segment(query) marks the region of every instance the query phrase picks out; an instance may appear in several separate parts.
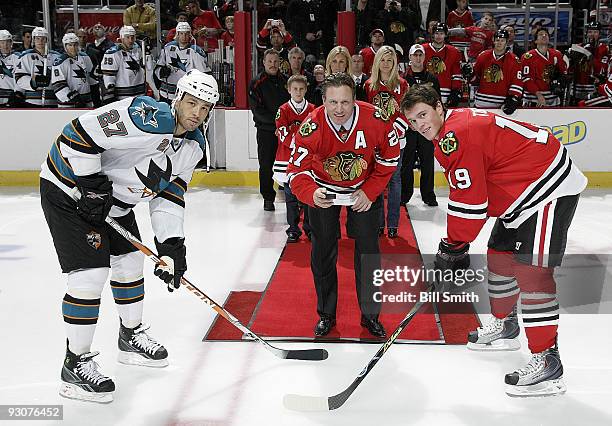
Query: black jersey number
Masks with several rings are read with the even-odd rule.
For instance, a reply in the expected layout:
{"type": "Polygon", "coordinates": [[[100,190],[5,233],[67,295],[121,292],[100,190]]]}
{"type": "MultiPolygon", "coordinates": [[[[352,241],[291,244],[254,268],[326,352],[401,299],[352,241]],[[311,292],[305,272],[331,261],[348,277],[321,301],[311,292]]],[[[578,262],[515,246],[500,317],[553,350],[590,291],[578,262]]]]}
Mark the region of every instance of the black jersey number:
{"type": "Polygon", "coordinates": [[[118,136],[126,136],[128,133],[126,127],[122,121],[119,121],[120,115],[118,111],[114,109],[97,116],[97,118],[102,129],[107,137],[118,136]],[[113,125],[117,128],[112,128],[111,125],[113,125]]]}

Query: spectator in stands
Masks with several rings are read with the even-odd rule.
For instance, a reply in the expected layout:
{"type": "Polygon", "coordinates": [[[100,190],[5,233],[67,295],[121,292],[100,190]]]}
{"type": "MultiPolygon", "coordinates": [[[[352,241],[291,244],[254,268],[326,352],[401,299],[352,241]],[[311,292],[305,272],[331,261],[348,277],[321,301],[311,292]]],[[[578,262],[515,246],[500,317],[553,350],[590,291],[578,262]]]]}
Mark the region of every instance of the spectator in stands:
{"type": "Polygon", "coordinates": [[[354,5],[353,10],[355,12],[356,24],[356,30],[355,34],[358,47],[367,47],[371,42],[371,33],[376,21],[378,12],[378,5],[376,0],[357,0],[356,4],[354,5]]]}
{"type": "Polygon", "coordinates": [[[370,45],[364,48],[359,52],[363,59],[364,63],[363,69],[366,74],[370,74],[375,55],[378,50],[385,42],[385,35],[383,30],[379,28],[371,30],[370,37],[370,45]]]}
{"type": "Polygon", "coordinates": [[[147,4],[145,4],[145,0],[134,0],[134,4],[126,9],[123,14],[123,26],[131,26],[135,29],[138,36],[143,35],[149,38],[149,44],[156,45],[156,13],[154,8],[147,4]]]}
{"type": "Polygon", "coordinates": [[[493,39],[496,29],[495,16],[490,12],[485,12],[482,17],[478,25],[464,28],[453,28],[448,30],[448,36],[454,36],[469,37],[470,41],[467,54],[470,61],[474,62],[480,53],[485,50],[492,48],[493,43],[493,39]]]}
{"type": "Polygon", "coordinates": [[[225,22],[226,17],[231,16],[233,17],[234,13],[238,10],[237,5],[235,0],[219,0],[216,7],[217,15],[220,22],[225,22]]]}
{"type": "Polygon", "coordinates": [[[218,46],[217,36],[222,32],[222,28],[214,12],[201,9],[199,0],[189,0],[187,3],[187,9],[192,19],[191,25],[197,40],[197,45],[207,52],[213,52],[218,46]]]}
{"type": "Polygon", "coordinates": [[[369,75],[363,72],[364,66],[364,62],[363,58],[361,54],[355,54],[351,56],[352,70],[352,76],[355,83],[355,91],[357,100],[367,101],[367,97],[364,88],[365,83],[369,77],[369,75]]]}
{"type": "Polygon", "coordinates": [[[79,40],[79,50],[83,52],[85,52],[86,51],[87,41],[88,36],[86,30],[82,28],[79,28],[75,33],[77,36],[79,40]]]}
{"type": "Polygon", "coordinates": [[[309,102],[313,103],[314,90],[316,86],[314,75],[303,67],[303,65],[305,58],[305,54],[302,49],[296,46],[289,50],[288,55],[288,60],[290,65],[290,69],[288,73],[287,72],[288,77],[292,75],[302,75],[306,77],[308,85],[305,97],[309,102]]]}
{"type": "Polygon", "coordinates": [[[28,29],[24,29],[22,32],[22,47],[19,49],[17,49],[18,52],[22,52],[26,50],[28,50],[32,48],[32,30],[28,29]]]}
{"type": "MultiPolygon", "coordinates": [[[[185,12],[178,12],[176,16],[177,25],[180,22],[188,22],[189,20],[189,15],[185,12]]],[[[171,42],[175,40],[176,32],[176,27],[169,29],[167,36],[166,37],[166,41],[167,43],[171,42]]]]}
{"type": "Polygon", "coordinates": [[[408,49],[408,46],[412,45],[414,38],[414,30],[419,27],[418,16],[413,10],[402,6],[401,0],[385,0],[384,9],[379,11],[377,17],[377,27],[382,29],[385,34],[385,44],[392,46],[396,44],[402,47],[402,49],[408,49]]]}
{"type": "Polygon", "coordinates": [[[278,20],[268,19],[262,29],[258,34],[256,46],[261,53],[267,49],[272,48],[278,52],[281,60],[280,71],[284,74],[289,74],[288,50],[294,46],[295,46],[292,35],[287,31],[282,20],[278,20]]]}
{"type": "Polygon", "coordinates": [[[287,12],[287,17],[288,25],[294,36],[296,44],[302,48],[307,56],[312,55],[319,59],[321,52],[321,43],[323,35],[322,18],[321,4],[317,1],[311,0],[291,0],[288,5],[287,12]]]}
{"type": "Polygon", "coordinates": [[[345,73],[352,77],[352,61],[350,53],[346,47],[342,46],[336,46],[331,50],[327,56],[325,68],[326,72],[326,75],[333,74],[340,72],[345,73]]]}
{"type": "MultiPolygon", "coordinates": [[[[406,144],[403,155],[401,170],[401,198],[400,205],[405,206],[410,200],[414,191],[414,169],[417,156],[418,156],[421,171],[420,182],[420,192],[422,201],[427,205],[432,207],[439,206],[434,191],[434,145],[415,130],[408,129],[406,133],[406,144]]],[[[437,76],[427,71],[424,66],[425,58],[425,48],[419,44],[414,44],[409,51],[409,67],[404,76],[410,87],[420,84],[430,84],[440,96],[440,87],[437,76]]]]}
{"type": "Polygon", "coordinates": [[[513,53],[517,58],[521,58],[525,51],[522,45],[515,43],[515,38],[516,34],[515,30],[514,25],[510,24],[506,24],[501,26],[500,28],[506,31],[509,35],[507,49],[508,51],[513,53]]]}
{"type": "MultiPolygon", "coordinates": [[[[449,29],[456,28],[466,28],[474,25],[474,19],[471,12],[468,8],[468,0],[457,0],[457,9],[449,11],[446,23],[449,29]]],[[[457,49],[462,50],[469,47],[470,39],[467,35],[462,36],[453,36],[449,37],[449,43],[457,48],[457,49]]]]}
{"type": "Polygon", "coordinates": [[[223,41],[224,46],[228,46],[233,47],[234,45],[234,16],[229,15],[224,17],[224,25],[226,29],[221,35],[219,39],[223,41]]]}
{"type": "Polygon", "coordinates": [[[536,33],[536,49],[533,49],[523,55],[521,62],[523,67],[524,98],[528,105],[540,107],[545,106],[560,106],[560,101],[559,93],[562,93],[564,88],[567,83],[567,66],[564,60],[561,52],[553,48],[549,48],[550,36],[547,28],[541,28],[536,33]]]}
{"type": "Polygon", "coordinates": [[[280,60],[277,50],[269,49],[264,52],[263,59],[264,71],[251,81],[249,87],[249,104],[257,132],[258,157],[259,167],[259,180],[260,192],[264,200],[264,211],[275,211],[274,202],[276,195],[273,185],[273,168],[277,147],[275,119],[278,109],[281,105],[289,100],[290,96],[286,89],[286,78],[279,70],[280,60]]]}

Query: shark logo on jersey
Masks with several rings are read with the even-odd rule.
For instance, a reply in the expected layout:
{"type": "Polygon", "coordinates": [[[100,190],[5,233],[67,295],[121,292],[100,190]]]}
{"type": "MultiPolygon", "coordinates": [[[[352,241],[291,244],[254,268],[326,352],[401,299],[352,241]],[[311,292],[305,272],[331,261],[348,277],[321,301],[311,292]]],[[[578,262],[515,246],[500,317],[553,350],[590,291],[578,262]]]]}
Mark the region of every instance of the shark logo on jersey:
{"type": "Polygon", "coordinates": [[[127,66],[128,69],[133,71],[135,75],[140,71],[140,65],[135,59],[131,58],[129,59],[124,62],[128,65],[127,66]]]}
{"type": "Polygon", "coordinates": [[[148,171],[146,176],[135,167],[135,171],[140,181],[144,184],[144,188],[127,188],[133,193],[142,193],[141,198],[145,198],[151,196],[153,196],[162,191],[167,187],[172,177],[172,164],[170,158],[166,156],[167,163],[166,170],[163,170],[151,159],[149,163],[148,171]]]}
{"type": "Polygon", "coordinates": [[[94,231],[92,231],[85,235],[87,236],[86,237],[87,243],[93,248],[96,250],[101,246],[101,235],[94,231]]]}
{"type": "Polygon", "coordinates": [[[171,56],[170,54],[171,63],[169,64],[173,67],[183,71],[186,71],[186,67],[185,65],[178,56],[171,56]]]}
{"type": "Polygon", "coordinates": [[[84,83],[86,80],[86,73],[84,69],[77,63],[75,68],[73,68],[73,71],[76,78],[81,79],[84,83]]]}
{"type": "Polygon", "coordinates": [[[141,102],[141,107],[135,106],[135,112],[132,113],[132,115],[138,115],[142,119],[143,125],[150,125],[157,129],[158,123],[156,117],[156,115],[159,109],[155,107],[144,102],[141,102]]]}

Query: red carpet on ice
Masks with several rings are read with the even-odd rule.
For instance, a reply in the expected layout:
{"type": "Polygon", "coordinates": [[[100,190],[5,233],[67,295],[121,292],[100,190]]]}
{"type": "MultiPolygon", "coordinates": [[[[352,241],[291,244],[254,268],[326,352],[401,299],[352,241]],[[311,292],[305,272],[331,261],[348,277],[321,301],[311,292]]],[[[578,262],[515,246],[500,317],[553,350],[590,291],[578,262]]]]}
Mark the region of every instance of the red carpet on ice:
{"type": "MultiPolygon", "coordinates": [[[[267,288],[262,292],[232,292],[223,306],[244,324],[261,336],[271,340],[315,341],[313,329],[318,317],[316,310],[316,294],[310,267],[310,244],[304,237],[299,243],[287,244],[267,288]]],[[[446,306],[442,303],[426,303],[395,342],[408,342],[466,344],[467,333],[479,325],[477,317],[470,306],[446,306]]],[[[338,270],[339,292],[337,310],[337,326],[326,336],[315,340],[328,342],[339,341],[376,341],[360,323],[360,314],[354,282],[353,259],[354,241],[344,235],[339,241],[338,270]]],[[[422,268],[422,261],[410,220],[406,215],[400,215],[399,239],[380,238],[383,268],[394,269],[396,265],[407,266],[415,270],[422,268]]],[[[414,304],[407,301],[400,303],[384,303],[380,319],[390,335],[414,304]]],[[[242,340],[242,333],[223,318],[217,317],[204,340],[242,340]]],[[[392,285],[386,284],[382,288],[384,294],[398,294],[406,289],[417,295],[427,286],[421,281],[409,289],[405,283],[392,285]]]]}

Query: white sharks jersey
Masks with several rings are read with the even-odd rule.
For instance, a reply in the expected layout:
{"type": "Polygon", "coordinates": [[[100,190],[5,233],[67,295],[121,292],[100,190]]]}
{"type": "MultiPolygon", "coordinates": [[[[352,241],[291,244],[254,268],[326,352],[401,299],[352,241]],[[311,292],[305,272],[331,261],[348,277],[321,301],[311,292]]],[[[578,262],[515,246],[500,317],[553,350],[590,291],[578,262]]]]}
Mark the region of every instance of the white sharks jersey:
{"type": "Polygon", "coordinates": [[[160,96],[170,100],[174,100],[178,80],[189,71],[193,69],[197,69],[203,72],[209,73],[210,69],[207,62],[207,55],[200,47],[194,44],[181,49],[175,40],[165,45],[159,57],[155,71],[156,78],[159,82],[159,86],[160,96]],[[159,74],[160,67],[170,67],[171,73],[167,78],[161,78],[159,74]]]}
{"type": "Polygon", "coordinates": [[[138,202],[148,202],[154,231],[160,242],[172,237],[183,237],[184,194],[195,167],[202,157],[204,140],[200,130],[189,132],[179,139],[173,136],[175,121],[168,104],[156,101],[149,97],[141,96],[122,100],[86,113],[68,123],[53,144],[46,160],[42,165],[41,177],[53,183],[69,195],[73,196],[76,185],[76,176],[90,175],[99,172],[107,176],[113,185],[113,206],[109,216],[117,217],[127,214],[138,202]]]}
{"type": "Polygon", "coordinates": [[[104,92],[104,100],[107,101],[119,100],[134,96],[145,94],[145,79],[144,70],[142,66],[142,52],[138,44],[134,43],[132,49],[128,51],[120,44],[114,46],[106,51],[102,59],[101,70],[103,76],[104,92]]]}
{"type": "Polygon", "coordinates": [[[46,87],[36,87],[35,76],[44,74],[45,61],[47,65],[47,76],[51,78],[51,72],[54,61],[60,56],[59,52],[52,50],[49,51],[46,57],[40,54],[35,49],[30,49],[21,53],[14,70],[15,81],[17,85],[23,92],[25,96],[25,101],[30,104],[40,106],[56,106],[57,102],[51,83],[46,87]],[[44,105],[43,104],[43,91],[44,93],[44,105]]]}
{"type": "Polygon", "coordinates": [[[18,60],[18,55],[16,52],[12,52],[5,56],[0,53],[0,105],[4,105],[8,103],[10,98],[15,90],[14,68],[18,60]]]}
{"type": "Polygon", "coordinates": [[[73,58],[66,54],[60,55],[56,60],[53,66],[51,81],[58,103],[58,107],[74,107],[79,101],[88,107],[93,107],[91,95],[91,86],[99,84],[93,77],[93,64],[89,56],[83,52],[79,52],[77,56],[73,58]]]}

